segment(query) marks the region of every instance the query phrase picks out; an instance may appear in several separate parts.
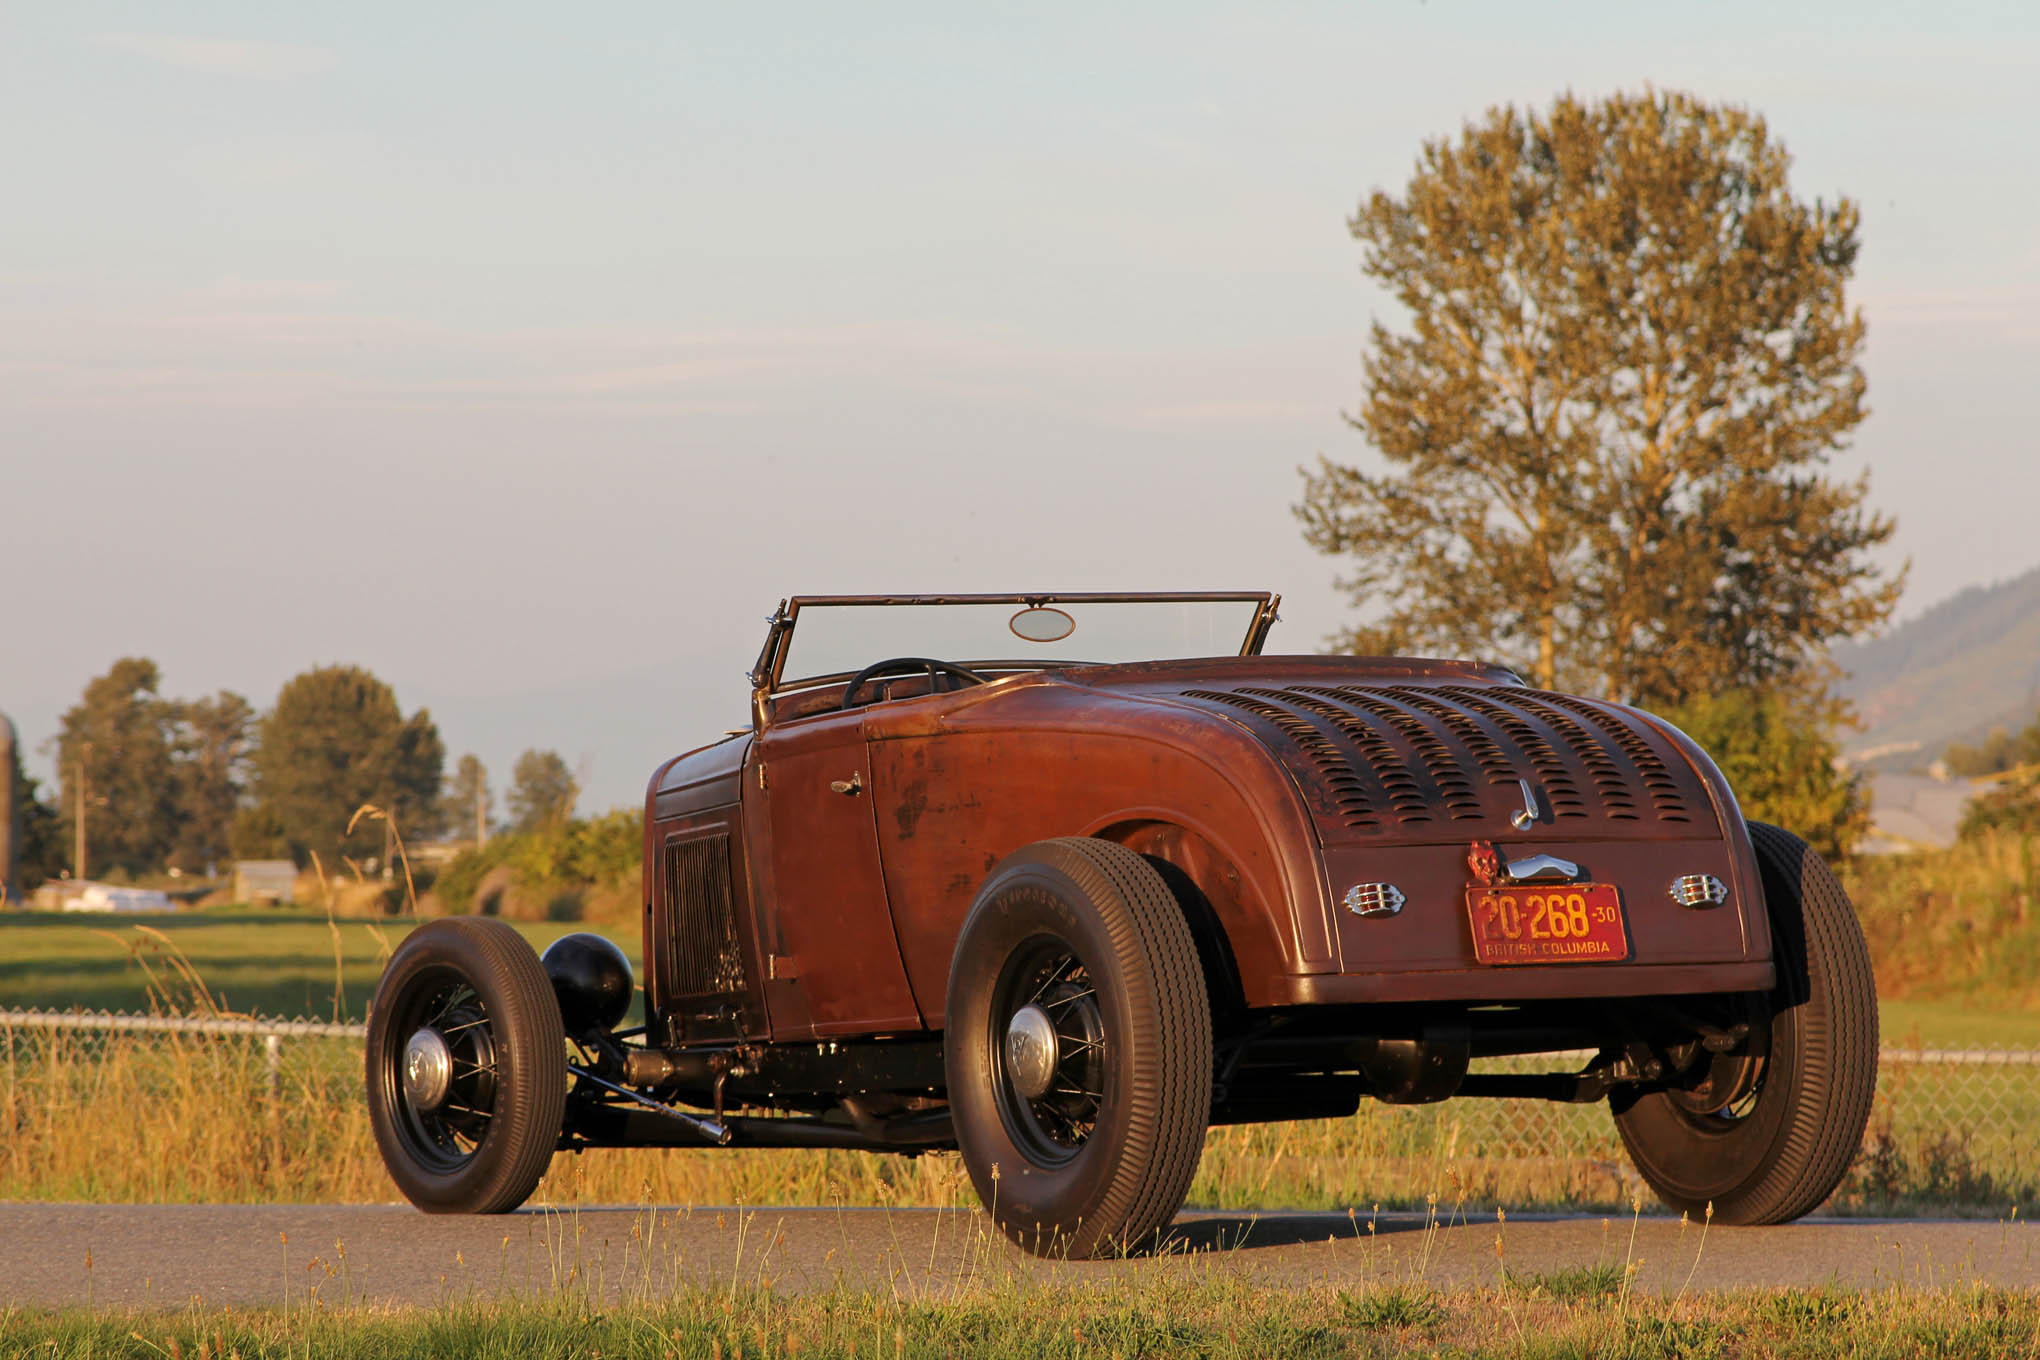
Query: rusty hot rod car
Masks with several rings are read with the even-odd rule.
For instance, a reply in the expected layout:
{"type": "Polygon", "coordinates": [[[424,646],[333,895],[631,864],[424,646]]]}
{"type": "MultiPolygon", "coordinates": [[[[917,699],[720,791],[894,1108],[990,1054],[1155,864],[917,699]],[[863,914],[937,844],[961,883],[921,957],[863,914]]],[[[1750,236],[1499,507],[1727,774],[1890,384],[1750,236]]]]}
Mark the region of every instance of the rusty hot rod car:
{"type": "Polygon", "coordinates": [[[646,792],[643,873],[644,1025],[619,1030],[634,993],[629,963],[600,936],[568,935],[539,958],[500,922],[457,917],[420,928],[394,954],[374,1003],[366,1067],[372,1123],[392,1178],[425,1210],[507,1211],[529,1196],[556,1149],[630,1145],[956,1149],[1004,1232],[1034,1251],[1091,1253],[1149,1242],[1181,1207],[1210,1124],[1351,1115],[1364,1097],[1401,1104],[1497,1095],[1607,1104],[1638,1171],[1668,1205],[1741,1225],[1791,1220],[1825,1200],[1859,1147],[1874,1088],[1879,1033],[1870,965],[1853,909],[1827,867],[1787,830],[1747,822],[1708,755],[1665,721],[1627,706],[1530,688],[1508,670],[1453,660],[1261,655],[1278,599],[1242,594],[794,598],[776,612],[752,679],[752,725],[658,767],[646,792]],[[1537,1073],[1469,1071],[1475,1058],[1583,1052],[1537,1073]]]}

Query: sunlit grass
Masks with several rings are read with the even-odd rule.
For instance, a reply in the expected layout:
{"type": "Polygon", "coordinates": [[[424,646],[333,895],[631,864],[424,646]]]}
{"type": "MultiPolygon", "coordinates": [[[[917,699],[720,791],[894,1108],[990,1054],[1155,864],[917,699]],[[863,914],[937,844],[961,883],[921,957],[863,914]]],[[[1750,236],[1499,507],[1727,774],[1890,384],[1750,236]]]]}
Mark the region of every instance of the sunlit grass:
{"type": "Polygon", "coordinates": [[[1430,1289],[1421,1279],[1386,1279],[1347,1287],[1308,1281],[1274,1289],[1223,1259],[1196,1273],[1136,1271],[1085,1283],[975,1282],[933,1298],[840,1289],[790,1296],[755,1288],[690,1288],[604,1307],[577,1291],[497,1300],[462,1299],[434,1308],[373,1309],[315,1302],[292,1308],[192,1307],[175,1311],[0,1309],[0,1352],[51,1357],[333,1357],[634,1356],[712,1360],[800,1356],[823,1360],[917,1360],[959,1356],[1091,1359],[1106,1357],[1384,1357],[1417,1354],[1506,1360],[1605,1356],[1639,1360],[1726,1356],[1881,1357],[1896,1360],[2030,1356],[2040,1347],[2040,1295],[1977,1287],[1944,1292],[1740,1291],[1655,1298],[1615,1291],[1566,1296],[1495,1288],[1430,1289]]]}

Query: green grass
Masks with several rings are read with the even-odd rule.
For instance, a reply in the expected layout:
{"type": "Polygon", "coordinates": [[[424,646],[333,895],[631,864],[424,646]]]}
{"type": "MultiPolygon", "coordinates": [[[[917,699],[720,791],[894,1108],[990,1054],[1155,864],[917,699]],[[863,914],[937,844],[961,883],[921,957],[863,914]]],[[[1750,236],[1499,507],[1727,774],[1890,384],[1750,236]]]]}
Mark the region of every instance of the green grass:
{"type": "Polygon", "coordinates": [[[1883,1047],[1890,1048],[1955,1048],[1988,1047],[2040,1049],[2040,1012],[1995,1006],[1911,999],[1882,999],[1879,1004],[1883,1047]]]}
{"type": "Polygon", "coordinates": [[[2040,1294],[1982,1288],[1923,1293],[1805,1290],[1702,1293],[1663,1299],[1620,1293],[1566,1299],[1475,1287],[1435,1293],[1418,1282],[1388,1281],[1344,1289],[1316,1282],[1275,1289],[1222,1259],[1200,1272],[1137,1271],[1087,1284],[967,1283],[935,1297],[840,1290],[788,1297],[761,1290],[692,1290],[601,1307],[575,1293],[492,1301],[458,1297],[437,1308],[374,1309],[322,1300],[292,1309],[192,1307],[171,1311],[0,1308],[0,1353],[40,1357],[319,1358],[570,1356],[711,1360],[799,1356],[819,1360],[917,1360],[959,1356],[1051,1360],[1114,1357],[1387,1357],[1414,1354],[1518,1360],[1600,1357],[1642,1360],[1790,1355],[1801,1360],[2030,1357],[2040,1348],[2040,1294]]]}
{"type": "MultiPolygon", "coordinates": [[[[400,919],[340,919],[331,925],[323,912],[257,909],[87,916],[24,912],[0,913],[0,1008],[29,1008],[146,1011],[150,1005],[150,971],[160,979],[177,977],[169,952],[136,926],[162,932],[193,966],[217,1002],[230,1011],[281,1017],[333,1018],[335,1011],[335,930],[338,934],[345,1018],[361,1021],[380,974],[385,946],[394,949],[417,923],[400,919]]],[[[521,921],[513,925],[540,950],[560,935],[588,926],[521,921]]],[[[606,931],[639,967],[640,939],[636,934],[606,931]]],[[[188,988],[175,991],[178,1001],[188,1000],[188,988]]]]}

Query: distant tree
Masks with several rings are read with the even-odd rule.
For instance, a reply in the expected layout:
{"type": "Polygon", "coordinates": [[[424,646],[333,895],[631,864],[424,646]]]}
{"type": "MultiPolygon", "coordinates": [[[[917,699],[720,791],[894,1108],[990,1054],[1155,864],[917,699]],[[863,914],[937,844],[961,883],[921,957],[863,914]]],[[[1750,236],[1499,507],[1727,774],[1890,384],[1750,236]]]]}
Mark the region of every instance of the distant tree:
{"type": "Polygon", "coordinates": [[[1729,781],[1745,817],[1781,826],[1800,836],[1831,863],[1849,855],[1869,825],[1869,808],[1860,777],[1840,766],[1833,707],[1775,693],[1763,694],[1745,690],[1698,697],[1662,713],[1706,750],[1729,781]]]}
{"type": "Polygon", "coordinates": [[[28,773],[22,762],[20,746],[12,747],[12,761],[18,796],[17,889],[28,893],[46,880],[60,876],[69,866],[59,815],[54,808],[40,797],[38,781],[28,773]]]}
{"type": "Polygon", "coordinates": [[[1426,650],[1507,661],[1543,687],[1579,688],[1656,707],[1739,687],[1822,687],[1825,643],[1882,622],[1899,593],[1866,555],[1892,535],[1892,520],[1865,511],[1866,480],[1836,480],[1826,469],[1864,415],[1863,319],[1843,298],[1858,252],[1856,205],[1798,200],[1787,185],[1788,157],[1757,115],[1682,94],[1648,92],[1586,103],[1566,95],[1541,114],[1498,107],[1451,139],[1427,142],[1402,197],[1375,191],[1350,222],[1368,275],[1391,289],[1410,317],[1406,333],[1374,323],[1361,408],[1352,421],[1389,465],[1380,476],[1320,459],[1297,509],[1310,545],[1348,560],[1343,585],[1371,616],[1339,640],[1355,652],[1426,650]]]}
{"type": "Polygon", "coordinates": [[[478,841],[486,840],[486,829],[493,811],[493,802],[485,766],[474,754],[463,754],[447,783],[442,805],[442,824],[459,839],[473,833],[478,841]]]}
{"type": "Polygon", "coordinates": [[[171,862],[195,870],[218,865],[230,857],[233,825],[245,784],[256,715],[246,698],[223,690],[213,697],[175,705],[175,803],[179,825],[171,856],[171,862]]]}
{"type": "Polygon", "coordinates": [[[1955,742],[1949,746],[1942,757],[1949,770],[1958,775],[1973,777],[2002,773],[2025,765],[2040,764],[2040,716],[2015,735],[2003,727],[1994,728],[1978,747],[1955,742]]]}
{"type": "Polygon", "coordinates": [[[287,826],[273,806],[258,803],[238,808],[230,828],[229,841],[232,858],[239,860],[273,860],[293,857],[294,853],[287,826]]]}
{"type": "Polygon", "coordinates": [[[2002,833],[2026,837],[2040,836],[2040,770],[2025,769],[2008,775],[1970,800],[1958,829],[1958,837],[1966,841],[1992,833],[2002,833]]]}
{"type": "Polygon", "coordinates": [[[160,678],[154,661],[133,657],[119,660],[105,674],[89,682],[79,702],[64,714],[55,742],[62,793],[57,811],[64,845],[74,847],[82,777],[88,876],[119,869],[131,875],[161,868],[177,834],[174,732],[177,706],[157,696],[160,678]]]}
{"type": "Polygon", "coordinates": [[[580,791],[565,761],[554,751],[526,750],[518,759],[513,769],[513,785],[507,798],[514,828],[528,830],[570,818],[580,791]]]}
{"type": "Polygon", "coordinates": [[[351,838],[342,836],[352,814],[366,802],[390,811],[405,837],[432,834],[439,826],[439,792],[445,748],[428,712],[420,710],[405,719],[389,687],[364,669],[335,665],[309,670],[283,685],[273,710],[263,719],[253,760],[258,813],[238,826],[244,840],[255,840],[265,824],[279,828],[294,858],[303,864],[314,849],[330,867],[344,854],[359,860],[382,853],[384,831],[380,823],[365,821],[351,838]]]}

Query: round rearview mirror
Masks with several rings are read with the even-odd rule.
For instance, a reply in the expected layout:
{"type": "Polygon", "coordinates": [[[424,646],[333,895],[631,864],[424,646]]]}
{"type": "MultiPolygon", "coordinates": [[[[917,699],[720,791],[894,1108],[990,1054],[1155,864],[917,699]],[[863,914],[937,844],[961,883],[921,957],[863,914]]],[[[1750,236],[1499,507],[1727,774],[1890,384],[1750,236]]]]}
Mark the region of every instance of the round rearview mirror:
{"type": "Polygon", "coordinates": [[[1039,606],[1023,609],[1014,615],[1009,622],[1010,631],[1022,639],[1039,643],[1059,641],[1071,635],[1075,628],[1075,621],[1071,615],[1059,609],[1039,606]]]}

